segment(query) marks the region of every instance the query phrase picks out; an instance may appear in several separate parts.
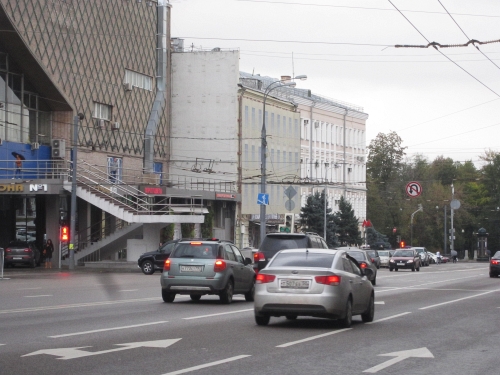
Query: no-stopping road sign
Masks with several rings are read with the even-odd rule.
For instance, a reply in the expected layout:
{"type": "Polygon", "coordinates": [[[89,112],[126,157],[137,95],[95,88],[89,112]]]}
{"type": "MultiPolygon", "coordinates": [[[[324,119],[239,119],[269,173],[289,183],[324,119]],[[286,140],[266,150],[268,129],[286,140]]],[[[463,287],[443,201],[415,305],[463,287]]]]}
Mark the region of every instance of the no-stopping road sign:
{"type": "Polygon", "coordinates": [[[413,181],[411,182],[409,182],[406,186],[406,192],[408,196],[414,198],[420,196],[422,192],[422,187],[419,182],[413,181]]]}

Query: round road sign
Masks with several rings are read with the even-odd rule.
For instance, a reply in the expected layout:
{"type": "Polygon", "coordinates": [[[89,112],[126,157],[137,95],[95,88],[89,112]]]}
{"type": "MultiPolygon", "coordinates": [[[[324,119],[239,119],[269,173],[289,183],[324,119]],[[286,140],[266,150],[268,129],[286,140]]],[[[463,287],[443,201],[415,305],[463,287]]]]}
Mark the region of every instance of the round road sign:
{"type": "Polygon", "coordinates": [[[406,186],[406,191],[407,195],[413,198],[420,196],[422,192],[422,187],[419,182],[413,181],[411,182],[409,182],[406,186]]]}

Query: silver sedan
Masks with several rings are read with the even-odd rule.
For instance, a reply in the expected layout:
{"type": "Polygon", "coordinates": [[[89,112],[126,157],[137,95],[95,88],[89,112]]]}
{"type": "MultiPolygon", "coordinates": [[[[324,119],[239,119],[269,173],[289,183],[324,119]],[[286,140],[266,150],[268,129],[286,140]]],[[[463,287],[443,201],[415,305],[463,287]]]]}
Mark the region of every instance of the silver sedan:
{"type": "Polygon", "coordinates": [[[266,267],[258,273],[256,280],[254,312],[256,323],[260,325],[268,325],[271,316],[276,317],[284,316],[288,319],[295,319],[299,316],[308,316],[341,320],[342,327],[350,327],[353,315],[361,315],[363,322],[371,322],[374,318],[374,289],[368,278],[373,271],[369,269],[362,270],[355,259],[343,250],[311,249],[291,249],[278,252],[266,267]]]}

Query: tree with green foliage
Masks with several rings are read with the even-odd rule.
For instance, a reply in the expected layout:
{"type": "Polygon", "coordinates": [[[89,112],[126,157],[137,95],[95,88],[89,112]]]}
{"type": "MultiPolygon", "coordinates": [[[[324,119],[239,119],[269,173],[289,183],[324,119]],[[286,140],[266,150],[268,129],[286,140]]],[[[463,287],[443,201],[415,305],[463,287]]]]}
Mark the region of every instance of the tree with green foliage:
{"type": "MultiPolygon", "coordinates": [[[[325,197],[324,192],[316,192],[312,195],[308,196],[305,206],[301,208],[300,219],[303,232],[314,232],[323,235],[324,231],[324,219],[325,197]]],[[[326,212],[326,221],[327,225],[326,232],[327,230],[326,242],[329,247],[333,247],[337,246],[336,229],[334,218],[334,214],[332,214],[332,210],[328,207],[328,202],[327,201],[326,212]]]]}
{"type": "Polygon", "coordinates": [[[341,246],[357,245],[361,245],[362,241],[358,227],[359,224],[357,219],[354,214],[354,209],[353,211],[352,206],[342,195],[339,204],[339,210],[334,215],[334,221],[337,228],[337,235],[341,246]]]}

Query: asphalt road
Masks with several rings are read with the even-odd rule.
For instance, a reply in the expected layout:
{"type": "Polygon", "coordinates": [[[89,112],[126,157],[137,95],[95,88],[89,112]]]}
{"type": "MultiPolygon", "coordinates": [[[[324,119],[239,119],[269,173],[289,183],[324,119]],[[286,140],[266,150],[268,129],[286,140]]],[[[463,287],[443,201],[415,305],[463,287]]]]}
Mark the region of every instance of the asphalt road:
{"type": "Polygon", "coordinates": [[[64,375],[129,374],[154,375],[195,374],[250,374],[255,375],[312,374],[482,374],[498,372],[498,342],[497,321],[500,311],[500,278],[489,279],[487,264],[460,263],[438,265],[422,268],[420,272],[379,270],[377,281],[375,322],[364,325],[357,316],[351,329],[341,329],[335,321],[310,318],[288,321],[284,318],[273,318],[267,327],[256,326],[253,315],[253,304],[236,295],[232,305],[221,305],[216,297],[203,297],[198,303],[179,295],[173,304],[163,303],[160,293],[159,273],[149,276],[138,273],[84,273],[24,269],[6,270],[4,277],[9,279],[0,280],[0,375],[31,374],[64,375]]]}

